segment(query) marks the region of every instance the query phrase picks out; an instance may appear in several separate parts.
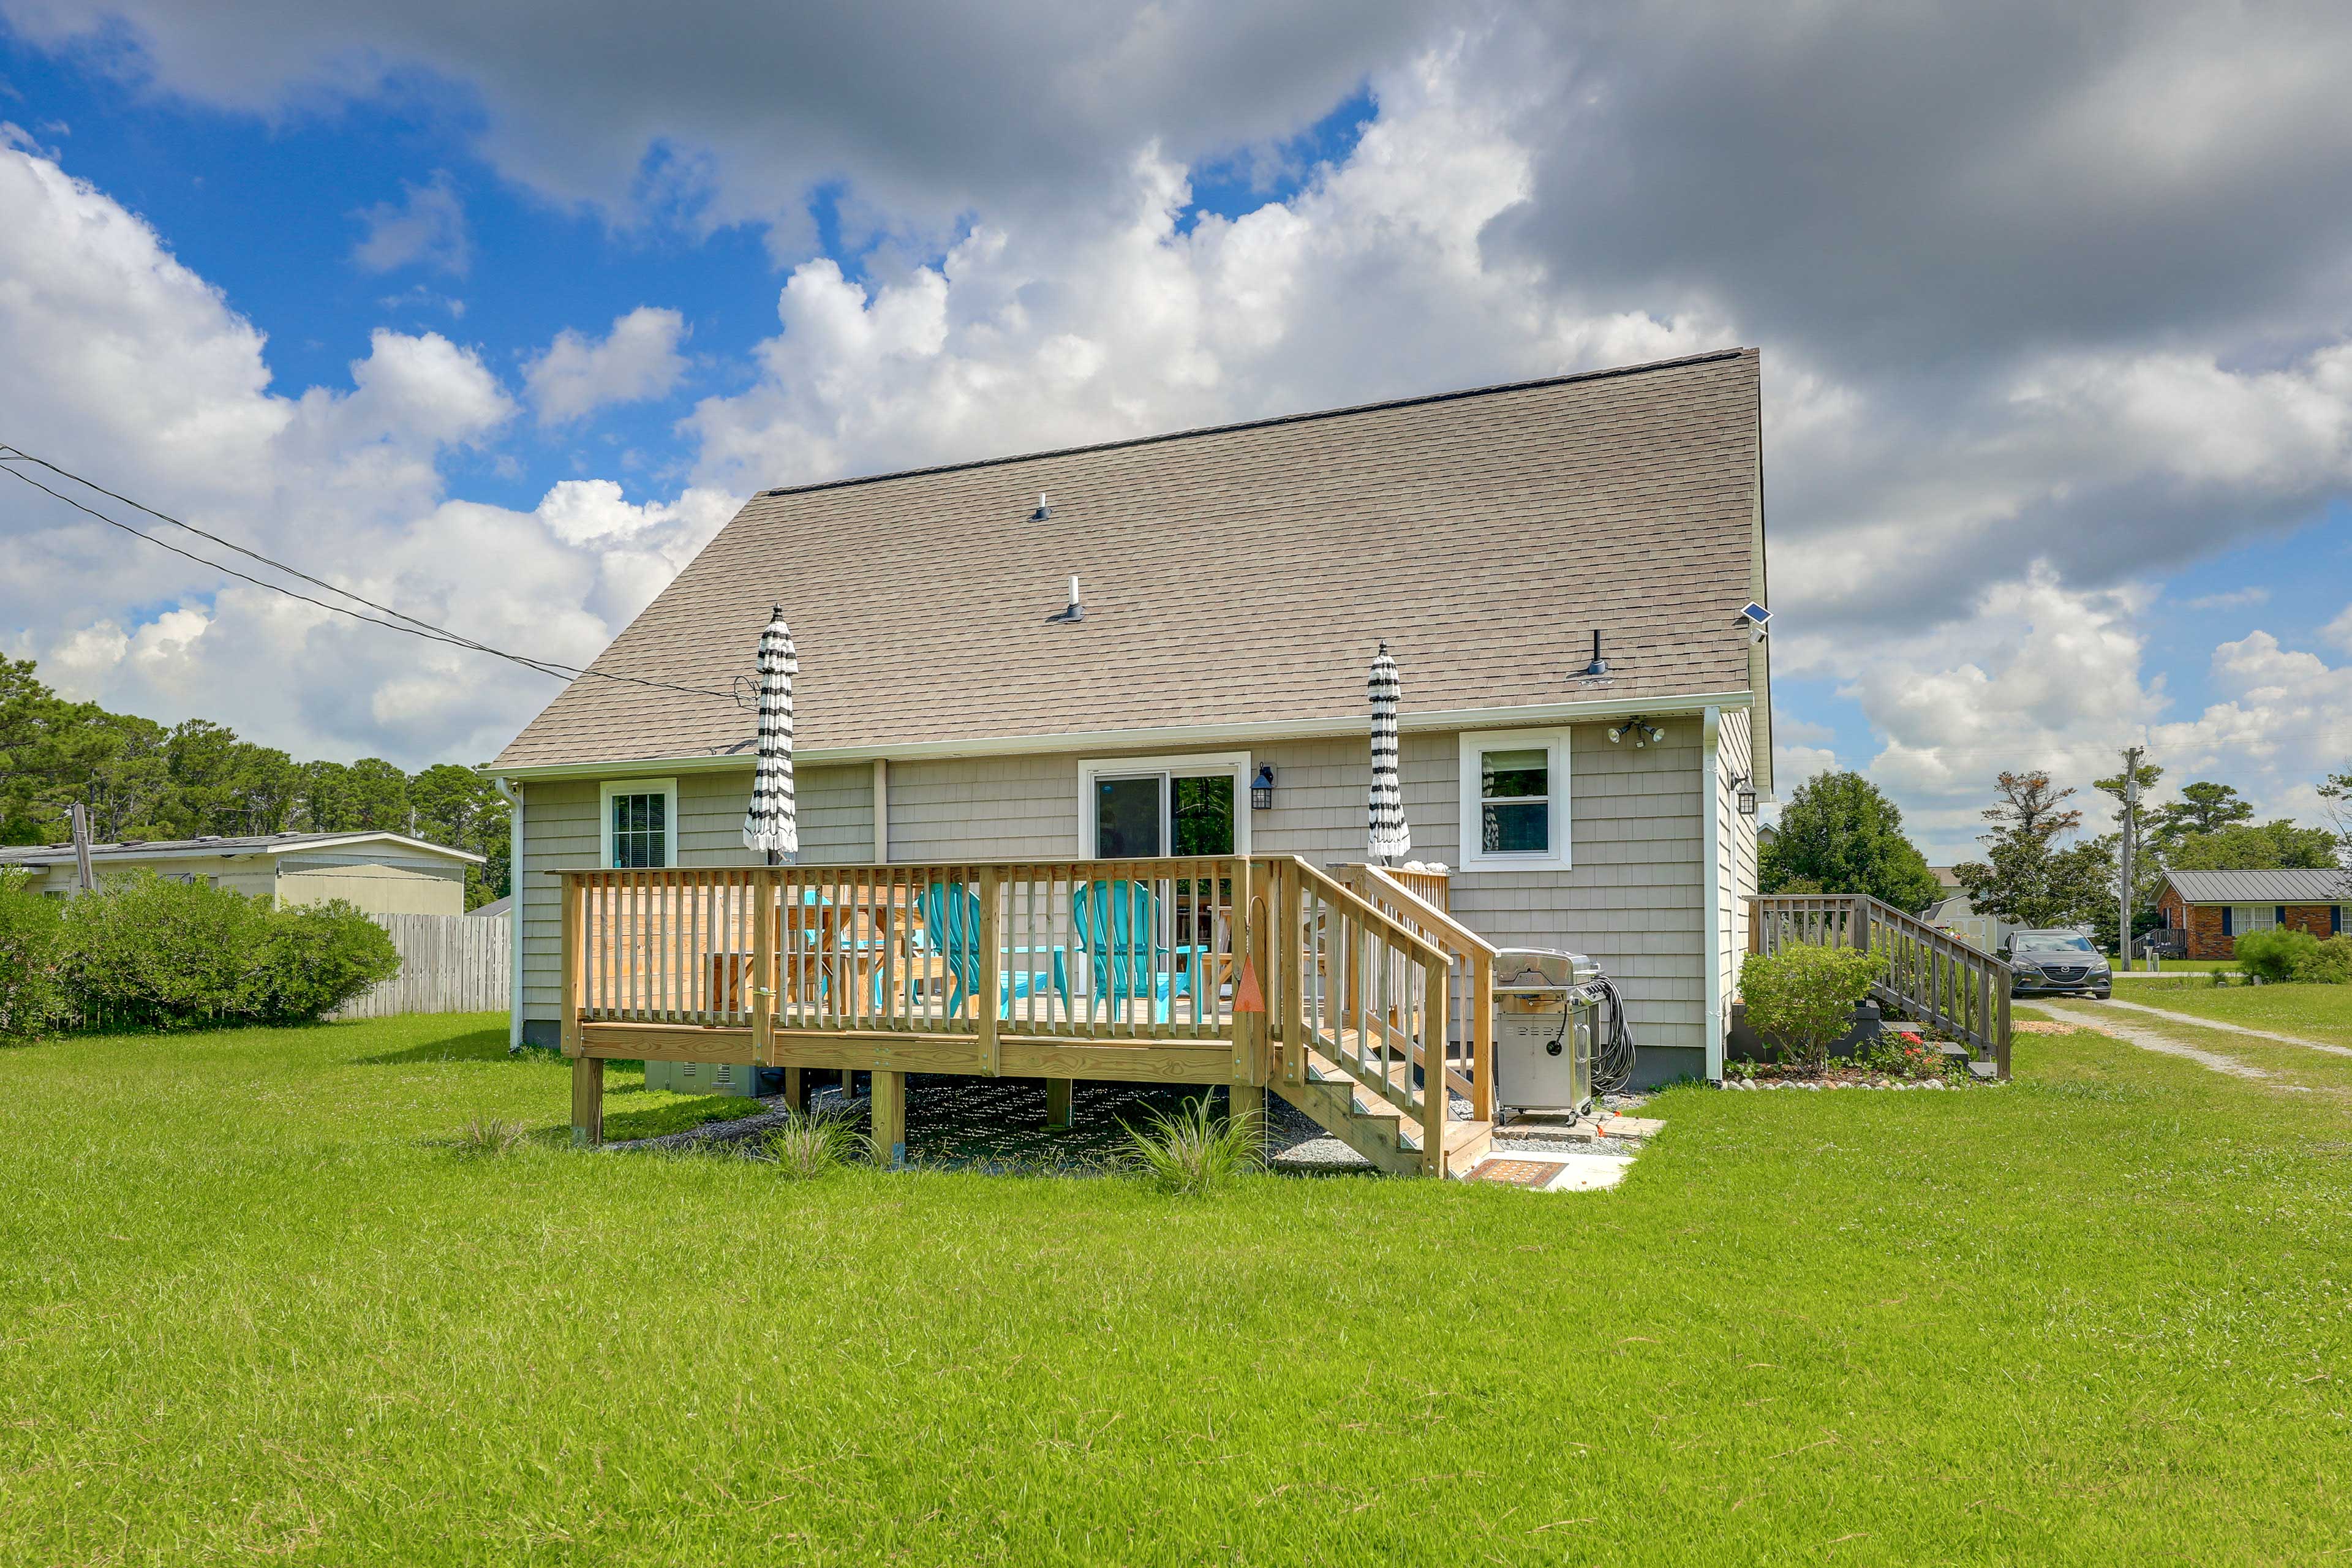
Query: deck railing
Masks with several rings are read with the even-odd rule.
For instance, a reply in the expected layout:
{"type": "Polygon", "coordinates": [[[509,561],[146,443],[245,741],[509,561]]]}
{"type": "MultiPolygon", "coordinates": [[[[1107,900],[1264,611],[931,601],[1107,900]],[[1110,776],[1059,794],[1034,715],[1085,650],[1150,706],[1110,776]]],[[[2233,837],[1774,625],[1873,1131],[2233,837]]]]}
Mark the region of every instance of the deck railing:
{"type": "Polygon", "coordinates": [[[970,1033],[984,1026],[1062,1037],[1220,1038],[1231,1031],[1236,905],[1252,888],[1253,867],[1239,857],[1189,859],[565,871],[568,987],[579,1021],[746,1026],[762,1013],[774,1031],[970,1033]]]}
{"type": "Polygon", "coordinates": [[[1497,949],[1449,914],[1449,879],[1446,873],[1349,864],[1334,869],[1337,877],[1370,902],[1445,954],[1448,966],[1447,1072],[1450,1085],[1471,1101],[1475,1119],[1492,1121],[1493,966],[1497,949]]]}
{"type": "Polygon", "coordinates": [[[1874,996],[1965,1043],[2002,1079],[2010,1077],[2011,971],[2006,963],[1882,901],[1866,896],[1774,894],[1749,897],[1749,952],[1768,954],[1799,943],[1876,949],[1886,957],[1886,968],[1872,987],[1874,996]]]}

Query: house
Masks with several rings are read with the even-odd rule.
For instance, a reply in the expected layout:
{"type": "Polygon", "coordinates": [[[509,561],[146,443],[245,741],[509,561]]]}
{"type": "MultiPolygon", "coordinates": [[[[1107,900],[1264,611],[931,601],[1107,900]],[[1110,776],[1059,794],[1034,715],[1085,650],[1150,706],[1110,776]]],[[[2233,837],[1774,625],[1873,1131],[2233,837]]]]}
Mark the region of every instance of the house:
{"type": "MultiPolygon", "coordinates": [[[[141,869],[180,880],[202,880],[251,896],[268,897],[280,906],[343,899],[368,914],[461,914],[464,910],[466,868],[482,863],[482,857],[388,831],[299,833],[93,844],[89,850],[95,879],[141,869]]],[[[0,868],[20,866],[31,871],[33,889],[60,898],[80,888],[76,850],[68,844],[0,848],[0,868]]]]}
{"type": "Polygon", "coordinates": [[[1329,1051],[1403,1050],[1405,1072],[1333,1091],[1349,1106],[1407,1100],[1433,1118],[1421,1033],[1444,980],[1445,1049],[1484,1031],[1485,952],[1520,945],[1588,952],[1622,989],[1644,1080],[1717,1077],[1755,871],[1754,803],[1771,792],[1769,646],[1742,608],[1766,601],[1759,355],[1739,352],[765,492],[754,498],[598,658],[485,768],[515,794],[520,1040],[563,1047],[580,1064],[626,1052],[870,1069],[894,1085],[906,1030],[960,1030],[927,1059],[1047,1078],[1189,1074],[1305,1100],[1329,1051]],[[752,779],[756,716],[735,693],[772,605],[782,605],[796,641],[797,866],[755,876],[739,834],[752,779]],[[1414,857],[1447,868],[1406,879],[1366,872],[1367,669],[1383,641],[1402,670],[1401,775],[1414,857]],[[1083,890],[1106,858],[1148,899],[1156,975],[1129,976],[1097,929],[1107,917],[1083,890]],[[980,944],[996,984],[959,967],[962,927],[938,931],[969,890],[1000,931],[980,944]],[[1061,1046],[1089,1009],[1180,1049],[1061,1046]],[[794,1034],[793,1005],[860,1012],[887,1005],[877,1026],[794,1034]],[[821,923],[744,918],[743,898],[825,910],[821,923]],[[1269,991],[1264,1023],[1235,1002],[1244,969],[1269,991]],[[919,961],[942,969],[946,1013],[926,980],[898,978],[919,961]],[[783,985],[741,985],[747,962],[783,985]]]}
{"type": "Polygon", "coordinates": [[[1950,866],[1929,866],[1929,871],[1937,877],[1943,895],[1920,916],[1926,922],[1949,933],[1982,952],[1990,953],[2001,947],[2019,927],[1975,910],[1969,897],[1950,866]]]}
{"type": "Polygon", "coordinates": [[[2344,931],[2352,914],[2352,874],[2338,868],[2282,868],[2257,870],[2168,870],[2165,875],[2157,901],[2165,931],[2180,933],[2174,946],[2191,959],[2226,959],[2234,956],[2235,938],[2247,932],[2283,928],[2305,931],[2323,939],[2344,931]]]}

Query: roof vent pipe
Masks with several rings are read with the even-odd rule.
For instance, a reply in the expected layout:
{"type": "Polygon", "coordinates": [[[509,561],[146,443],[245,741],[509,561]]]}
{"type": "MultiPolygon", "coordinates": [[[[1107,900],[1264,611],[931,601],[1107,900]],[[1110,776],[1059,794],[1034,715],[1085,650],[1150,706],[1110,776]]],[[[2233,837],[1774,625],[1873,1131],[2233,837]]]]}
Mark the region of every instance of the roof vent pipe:
{"type": "Polygon", "coordinates": [[[1065,609],[1047,617],[1047,624],[1076,624],[1083,621],[1085,614],[1080,593],[1079,578],[1075,574],[1068,579],[1068,602],[1065,609]]]}

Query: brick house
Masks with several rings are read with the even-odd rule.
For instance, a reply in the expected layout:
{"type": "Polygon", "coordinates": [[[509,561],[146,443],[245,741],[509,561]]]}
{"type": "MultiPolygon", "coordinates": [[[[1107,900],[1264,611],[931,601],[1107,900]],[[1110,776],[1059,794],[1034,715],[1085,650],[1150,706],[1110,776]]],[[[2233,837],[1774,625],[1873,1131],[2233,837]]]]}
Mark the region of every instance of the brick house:
{"type": "Polygon", "coordinates": [[[2235,937],[2252,931],[2283,928],[2305,931],[2323,939],[2344,931],[2352,910],[2352,874],[2336,868],[2284,868],[2259,870],[2178,870],[2167,872],[2157,903],[2166,930],[2184,933],[2185,956],[2199,959],[2225,959],[2234,956],[2235,937]]]}

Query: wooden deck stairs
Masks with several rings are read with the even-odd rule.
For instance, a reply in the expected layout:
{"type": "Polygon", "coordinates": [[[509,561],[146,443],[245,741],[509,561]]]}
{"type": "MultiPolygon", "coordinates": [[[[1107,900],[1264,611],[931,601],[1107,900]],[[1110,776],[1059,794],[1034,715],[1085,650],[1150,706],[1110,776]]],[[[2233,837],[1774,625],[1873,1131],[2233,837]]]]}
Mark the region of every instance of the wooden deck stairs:
{"type": "Polygon", "coordinates": [[[1491,947],[1403,880],[1376,868],[1356,866],[1298,878],[1298,967],[1285,979],[1286,1004],[1278,1028],[1283,1068],[1265,1086],[1381,1171],[1400,1174],[1465,1175],[1486,1154],[1494,1131],[1491,1077],[1491,947]],[[1434,1040],[1438,1068],[1433,1071],[1427,1047],[1434,1040]]]}

